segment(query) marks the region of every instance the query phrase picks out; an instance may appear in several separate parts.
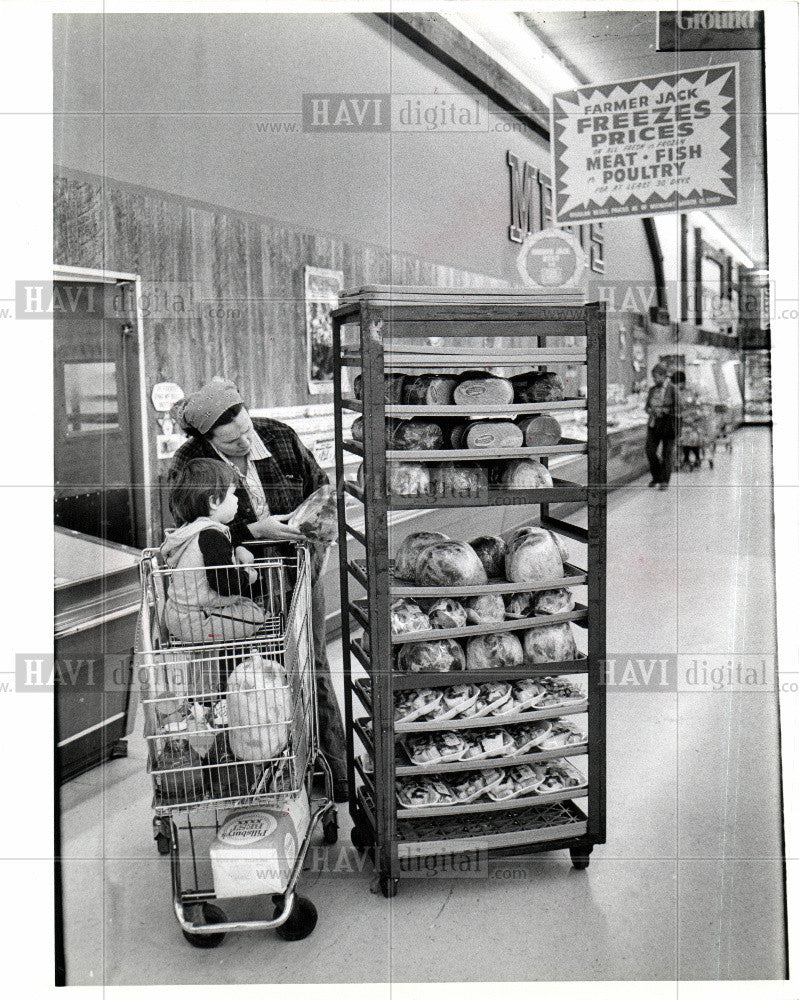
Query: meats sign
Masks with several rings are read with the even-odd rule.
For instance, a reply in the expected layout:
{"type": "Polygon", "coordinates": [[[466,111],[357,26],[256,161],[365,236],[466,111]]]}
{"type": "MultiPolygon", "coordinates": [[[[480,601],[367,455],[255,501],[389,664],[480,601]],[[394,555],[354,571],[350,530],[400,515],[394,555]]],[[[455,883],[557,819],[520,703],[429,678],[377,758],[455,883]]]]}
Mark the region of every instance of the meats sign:
{"type": "Polygon", "coordinates": [[[738,64],[727,65],[584,87],[554,95],[551,123],[555,217],[559,225],[733,204],[737,202],[738,158],[738,64]]]}

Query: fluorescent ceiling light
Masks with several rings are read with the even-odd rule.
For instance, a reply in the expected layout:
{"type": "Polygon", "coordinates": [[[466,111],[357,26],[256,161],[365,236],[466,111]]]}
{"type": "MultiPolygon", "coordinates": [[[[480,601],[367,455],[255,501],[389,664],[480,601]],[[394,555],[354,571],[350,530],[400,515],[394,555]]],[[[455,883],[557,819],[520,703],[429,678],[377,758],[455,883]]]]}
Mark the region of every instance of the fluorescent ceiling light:
{"type": "Polygon", "coordinates": [[[749,256],[718,224],[707,212],[700,210],[694,210],[687,213],[691,225],[700,228],[704,237],[708,237],[708,242],[713,243],[717,249],[723,249],[733,257],[737,262],[750,269],[754,267],[754,262],[749,256]]]}

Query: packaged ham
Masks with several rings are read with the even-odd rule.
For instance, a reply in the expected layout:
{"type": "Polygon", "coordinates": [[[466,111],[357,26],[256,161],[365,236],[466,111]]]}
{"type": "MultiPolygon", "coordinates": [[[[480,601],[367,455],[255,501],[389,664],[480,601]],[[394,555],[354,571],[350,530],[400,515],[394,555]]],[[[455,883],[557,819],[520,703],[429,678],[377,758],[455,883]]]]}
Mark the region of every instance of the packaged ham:
{"type": "Polygon", "coordinates": [[[524,445],[528,447],[540,447],[557,445],[561,441],[562,430],[558,421],[553,417],[546,415],[541,415],[522,418],[517,424],[523,433],[524,445]]]}
{"type": "Polygon", "coordinates": [[[388,488],[390,494],[402,496],[409,496],[430,494],[431,484],[430,474],[427,467],[420,463],[388,462],[387,467],[388,488]]]}
{"type": "Polygon", "coordinates": [[[497,405],[511,404],[514,399],[514,387],[510,381],[500,377],[485,374],[479,378],[472,378],[460,381],[453,393],[453,399],[456,404],[463,405],[475,404],[480,405],[488,404],[497,405]]]}
{"type": "Polygon", "coordinates": [[[397,667],[400,671],[411,672],[445,672],[464,669],[465,661],[463,650],[458,643],[451,639],[436,640],[436,641],[409,643],[402,645],[397,656],[397,667]]]}
{"type": "Polygon", "coordinates": [[[532,489],[549,488],[553,486],[553,481],[548,469],[540,462],[534,459],[513,459],[508,461],[502,475],[502,485],[508,489],[532,489]]]}
{"type": "MultiPolygon", "coordinates": [[[[385,402],[391,404],[400,404],[402,397],[402,392],[404,383],[408,376],[401,373],[388,373],[384,375],[385,398],[385,402]]],[[[363,379],[361,374],[358,374],[353,381],[353,392],[356,399],[361,400],[363,397],[363,379]]]]}
{"type": "Polygon", "coordinates": [[[407,634],[413,632],[429,630],[431,626],[428,617],[415,602],[407,599],[398,599],[391,604],[390,612],[391,631],[393,635],[407,634]]]}
{"type": "Polygon", "coordinates": [[[487,491],[488,487],[488,475],[486,470],[480,465],[474,462],[465,462],[461,463],[444,463],[430,467],[430,476],[434,493],[443,496],[465,497],[474,496],[487,491]]]}
{"type": "Polygon", "coordinates": [[[288,743],[290,722],[292,715],[290,694],[286,675],[281,664],[254,653],[237,664],[227,681],[227,713],[229,726],[228,737],[232,753],[240,760],[259,761],[277,757],[288,743]]]}
{"type": "Polygon", "coordinates": [[[569,612],[575,608],[574,600],[570,590],[566,588],[557,589],[534,592],[521,593],[508,596],[506,608],[507,616],[518,619],[569,612]]]}
{"type": "Polygon", "coordinates": [[[443,447],[443,433],[441,428],[438,424],[415,419],[400,422],[394,427],[389,439],[389,448],[396,450],[435,450],[443,447]]]}
{"type": "Polygon", "coordinates": [[[467,613],[462,604],[451,598],[440,598],[431,605],[427,614],[432,628],[461,628],[465,626],[467,621],[467,613]]]}
{"type": "Polygon", "coordinates": [[[463,444],[469,449],[521,448],[524,444],[524,434],[520,427],[511,421],[491,420],[472,422],[466,431],[463,444]]]}
{"type": "Polygon", "coordinates": [[[419,554],[417,561],[415,582],[420,586],[473,586],[487,583],[487,576],[482,563],[472,548],[465,542],[451,540],[434,542],[424,547],[419,554]]]}
{"type": "Polygon", "coordinates": [[[409,534],[403,541],[397,549],[394,560],[394,575],[402,579],[415,581],[419,556],[424,548],[432,543],[451,540],[446,535],[440,532],[421,531],[409,534]]]}
{"type": "Polygon", "coordinates": [[[402,398],[404,403],[410,405],[447,405],[452,403],[456,381],[454,377],[424,374],[413,377],[406,377],[402,390],[402,398]]]}
{"type": "Polygon", "coordinates": [[[336,497],[335,488],[331,485],[325,484],[311,494],[293,513],[287,523],[289,527],[294,528],[311,540],[323,542],[331,542],[336,536],[338,527],[336,497]]]}

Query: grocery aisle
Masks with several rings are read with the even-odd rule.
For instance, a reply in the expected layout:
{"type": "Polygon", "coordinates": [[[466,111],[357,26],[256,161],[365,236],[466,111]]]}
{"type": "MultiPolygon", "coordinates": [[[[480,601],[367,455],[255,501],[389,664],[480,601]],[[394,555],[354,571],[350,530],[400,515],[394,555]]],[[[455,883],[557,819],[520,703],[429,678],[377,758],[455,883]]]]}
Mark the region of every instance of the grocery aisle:
{"type": "MultiPolygon", "coordinates": [[[[314,852],[301,889],[319,908],[319,925],[307,941],[290,945],[271,936],[229,936],[218,950],[200,952],[186,945],[171,912],[168,861],[157,856],[150,832],[150,790],[138,720],[130,757],[76,779],[63,788],[64,901],[69,984],[226,983],[606,979],[766,979],[783,977],[778,750],[776,695],[767,692],[614,690],[608,692],[608,843],[596,848],[587,872],[573,871],[565,851],[495,863],[477,879],[408,880],[392,902],[370,892],[371,870],[349,847],[349,821],[341,809],[342,833],[338,847],[314,852]]],[[[609,501],[608,654],[647,657],[680,654],[774,656],[769,431],[746,427],[734,435],[732,453],[718,455],[716,468],[675,477],[668,493],[646,489],[645,480],[613,493],[609,501]]],[[[333,666],[341,661],[338,645],[331,649],[333,666]]]]}

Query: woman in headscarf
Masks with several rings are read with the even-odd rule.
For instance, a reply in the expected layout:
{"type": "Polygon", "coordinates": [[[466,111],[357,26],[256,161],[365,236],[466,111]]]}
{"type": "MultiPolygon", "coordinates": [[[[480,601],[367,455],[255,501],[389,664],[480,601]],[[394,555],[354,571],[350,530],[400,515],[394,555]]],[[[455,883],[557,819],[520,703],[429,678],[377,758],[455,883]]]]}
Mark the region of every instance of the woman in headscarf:
{"type": "MultiPolygon", "coordinates": [[[[329,480],[292,428],[274,419],[251,417],[234,383],[216,378],[177,404],[176,414],[189,438],[174,455],[168,475],[169,486],[176,481],[188,462],[197,458],[220,459],[229,464],[235,473],[238,510],[229,527],[233,547],[258,540],[277,542],[296,542],[305,537],[286,523],[293,512],[307,497],[329,480]]],[[[345,740],[340,710],[332,684],[326,648],[324,593],[319,581],[324,552],[312,545],[312,626],[317,688],[320,745],[333,773],[335,801],[346,801],[347,785],[345,740]]]]}

